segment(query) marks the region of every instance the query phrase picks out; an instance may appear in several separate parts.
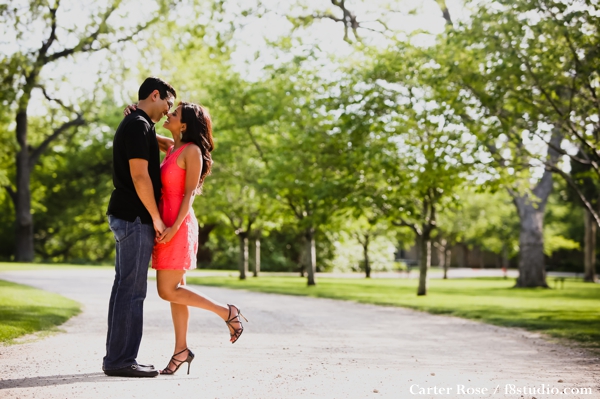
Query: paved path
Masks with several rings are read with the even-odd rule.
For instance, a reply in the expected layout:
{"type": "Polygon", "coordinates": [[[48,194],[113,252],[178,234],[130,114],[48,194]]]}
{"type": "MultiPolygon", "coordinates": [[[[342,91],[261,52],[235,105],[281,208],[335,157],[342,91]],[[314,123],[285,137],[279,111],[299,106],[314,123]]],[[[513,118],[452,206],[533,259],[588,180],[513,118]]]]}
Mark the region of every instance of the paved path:
{"type": "MultiPolygon", "coordinates": [[[[204,287],[199,289],[220,301],[238,303],[250,320],[243,335],[235,345],[229,344],[226,325],[215,316],[202,310],[192,310],[189,341],[196,354],[190,375],[161,376],[151,379],[133,379],[106,377],[101,371],[101,361],[104,351],[106,310],[113,274],[108,270],[70,270],[2,272],[0,278],[18,282],[60,293],[84,304],[84,312],[63,325],[65,332],[24,344],[0,347],[0,398],[142,398],[146,399],[197,398],[495,398],[600,398],[600,360],[597,356],[549,342],[536,335],[517,329],[500,328],[457,318],[431,315],[405,309],[373,306],[333,300],[286,296],[204,287]],[[511,393],[511,383],[515,389],[592,389],[591,394],[548,395],[511,393]],[[468,394],[470,388],[488,392],[468,394]]],[[[168,304],[159,299],[151,280],[145,307],[145,327],[139,361],[164,366],[172,350],[172,334],[168,304]]]]}

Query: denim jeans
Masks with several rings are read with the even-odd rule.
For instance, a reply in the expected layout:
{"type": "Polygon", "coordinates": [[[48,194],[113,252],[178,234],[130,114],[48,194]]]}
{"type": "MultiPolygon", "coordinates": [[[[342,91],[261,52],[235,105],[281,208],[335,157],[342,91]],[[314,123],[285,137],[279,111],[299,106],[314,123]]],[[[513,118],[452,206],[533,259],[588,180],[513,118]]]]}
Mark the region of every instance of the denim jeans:
{"type": "Polygon", "coordinates": [[[110,298],[108,314],[108,328],[106,344],[106,355],[103,360],[103,370],[113,370],[129,366],[137,363],[136,359],[141,341],[143,328],[143,303],[146,296],[148,268],[154,243],[155,233],[152,225],[141,224],[139,217],[133,223],[109,215],[109,224],[116,240],[116,252],[115,277],[110,298]]]}

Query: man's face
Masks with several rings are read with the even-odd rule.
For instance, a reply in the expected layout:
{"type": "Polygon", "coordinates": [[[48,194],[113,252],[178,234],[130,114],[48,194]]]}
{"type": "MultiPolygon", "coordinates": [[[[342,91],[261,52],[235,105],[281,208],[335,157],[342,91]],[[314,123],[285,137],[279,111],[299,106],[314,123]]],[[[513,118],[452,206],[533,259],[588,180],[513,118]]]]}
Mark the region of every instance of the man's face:
{"type": "Polygon", "coordinates": [[[174,102],[174,96],[170,93],[166,93],[169,95],[163,99],[160,98],[160,94],[156,92],[157,96],[155,102],[156,108],[156,112],[153,118],[153,122],[158,123],[162,118],[162,117],[166,115],[173,106],[174,102]]]}

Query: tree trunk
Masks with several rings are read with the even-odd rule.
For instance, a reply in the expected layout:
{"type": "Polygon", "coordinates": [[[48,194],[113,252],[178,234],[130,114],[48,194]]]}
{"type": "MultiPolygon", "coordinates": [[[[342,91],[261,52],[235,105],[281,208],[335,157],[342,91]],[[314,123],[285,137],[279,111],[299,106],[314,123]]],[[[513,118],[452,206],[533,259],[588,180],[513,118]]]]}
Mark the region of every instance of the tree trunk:
{"type": "Polygon", "coordinates": [[[299,251],[298,256],[298,264],[300,275],[301,278],[305,277],[305,264],[307,263],[305,260],[306,255],[306,251],[305,249],[306,245],[304,243],[305,238],[301,237],[301,241],[303,241],[302,249],[299,251]]]}
{"type": "Polygon", "coordinates": [[[260,255],[261,257],[260,249],[261,245],[260,240],[260,238],[256,238],[255,241],[255,258],[253,274],[254,277],[258,277],[258,275],[260,272],[261,260],[260,255]]]}
{"type": "Polygon", "coordinates": [[[505,279],[507,279],[507,273],[509,265],[508,250],[506,244],[504,244],[502,249],[501,266],[503,270],[504,278],[505,279]]]}
{"type": "Polygon", "coordinates": [[[16,136],[20,147],[16,157],[16,173],[17,177],[16,186],[16,192],[13,197],[16,213],[16,247],[15,260],[19,262],[33,262],[34,255],[33,218],[31,212],[31,202],[30,181],[31,169],[29,161],[29,152],[27,140],[27,113],[26,108],[18,113],[16,119],[16,136]]]}
{"type": "Polygon", "coordinates": [[[305,246],[306,256],[305,256],[307,276],[307,285],[312,286],[316,285],[315,277],[316,265],[316,256],[314,235],[315,233],[313,228],[308,228],[305,234],[305,246]]]}
{"type": "Polygon", "coordinates": [[[239,263],[240,279],[245,281],[248,268],[248,240],[247,233],[239,233],[240,247],[240,265],[239,263]]]}
{"type": "Polygon", "coordinates": [[[417,235],[415,235],[415,258],[416,264],[420,264],[421,254],[421,250],[420,237],[417,235]]]}
{"type": "MultiPolygon", "coordinates": [[[[552,191],[553,183],[552,173],[548,168],[530,194],[523,195],[510,191],[518,211],[520,222],[520,230],[519,244],[520,248],[519,267],[519,276],[515,287],[548,287],[546,280],[543,235],[543,221],[547,200],[552,191]]],[[[552,135],[548,152],[549,164],[556,165],[560,155],[556,149],[561,147],[562,135],[559,127],[555,126],[552,131],[552,135]]]]}
{"type": "Polygon", "coordinates": [[[519,245],[520,249],[519,266],[519,276],[517,280],[516,287],[547,287],[545,268],[543,232],[543,221],[545,208],[544,204],[539,204],[535,207],[527,197],[519,197],[514,199],[518,210],[520,221],[520,230],[519,245]]]}
{"type": "Polygon", "coordinates": [[[365,239],[363,245],[364,264],[365,270],[365,277],[370,279],[371,275],[371,270],[369,257],[368,253],[369,241],[369,236],[365,234],[365,239]]]}
{"type": "Polygon", "coordinates": [[[429,233],[424,233],[420,238],[419,242],[420,246],[419,279],[419,284],[418,288],[417,295],[421,296],[427,294],[428,270],[431,263],[431,243],[429,233]]]}
{"type": "Polygon", "coordinates": [[[446,261],[445,257],[445,253],[447,244],[447,240],[445,239],[440,239],[436,246],[437,251],[438,265],[440,267],[445,268],[445,261],[446,261]]]}
{"type": "Polygon", "coordinates": [[[212,253],[210,249],[206,245],[209,240],[209,236],[212,231],[217,225],[215,224],[206,224],[199,228],[198,235],[198,241],[197,263],[209,265],[212,261],[212,253]]]}
{"type": "Polygon", "coordinates": [[[596,282],[595,264],[596,258],[595,250],[596,244],[596,237],[597,225],[592,215],[588,210],[584,210],[584,225],[585,229],[584,240],[584,281],[589,282],[596,282]]]}
{"type": "Polygon", "coordinates": [[[444,264],[443,268],[444,272],[443,279],[447,279],[448,278],[447,275],[448,269],[450,265],[451,259],[451,249],[447,248],[444,252],[444,264]]]}

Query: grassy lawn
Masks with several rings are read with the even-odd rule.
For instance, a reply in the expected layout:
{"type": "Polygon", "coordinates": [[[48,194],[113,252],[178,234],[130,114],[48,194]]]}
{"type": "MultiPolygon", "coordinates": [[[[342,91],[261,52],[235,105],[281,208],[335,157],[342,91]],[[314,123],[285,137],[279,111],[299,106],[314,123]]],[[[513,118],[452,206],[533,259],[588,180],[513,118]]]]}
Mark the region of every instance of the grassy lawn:
{"type": "Polygon", "coordinates": [[[428,294],[424,297],[416,297],[417,280],[393,279],[346,279],[318,278],[317,286],[306,287],[306,279],[297,277],[250,277],[244,282],[235,277],[193,277],[188,274],[187,283],[192,284],[244,289],[263,292],[339,299],[379,305],[405,307],[437,314],[447,314],[476,320],[500,326],[517,327],[543,332],[555,337],[572,339],[591,347],[600,348],[600,284],[593,284],[567,279],[563,289],[513,289],[514,279],[488,278],[430,280],[428,294]]]}
{"type": "Polygon", "coordinates": [[[79,303],[54,293],[47,292],[30,287],[0,280],[0,343],[12,343],[14,339],[23,335],[41,331],[55,331],[57,326],[63,323],[81,311],[79,303]]]}

